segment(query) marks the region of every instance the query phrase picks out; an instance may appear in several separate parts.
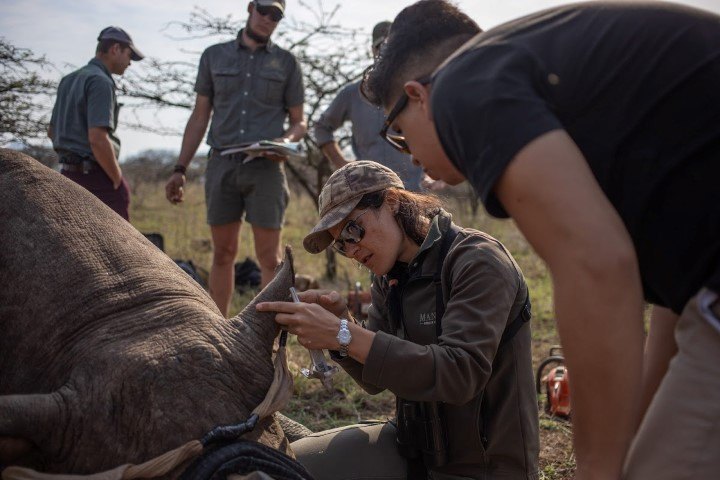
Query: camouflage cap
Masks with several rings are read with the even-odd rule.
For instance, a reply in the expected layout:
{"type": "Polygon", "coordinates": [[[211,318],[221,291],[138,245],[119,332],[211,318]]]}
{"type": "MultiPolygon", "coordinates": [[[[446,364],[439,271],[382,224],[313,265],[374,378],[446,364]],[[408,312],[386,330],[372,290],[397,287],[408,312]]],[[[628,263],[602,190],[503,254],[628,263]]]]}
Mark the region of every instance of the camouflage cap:
{"type": "Polygon", "coordinates": [[[361,160],[351,162],[335,171],[326,182],[319,196],[319,208],[320,220],[303,241],[304,248],[311,253],[319,253],[329,246],[334,239],[327,230],[343,221],[355,208],[365,194],[380,191],[391,187],[404,188],[402,180],[391,169],[373,161],[361,160]]]}

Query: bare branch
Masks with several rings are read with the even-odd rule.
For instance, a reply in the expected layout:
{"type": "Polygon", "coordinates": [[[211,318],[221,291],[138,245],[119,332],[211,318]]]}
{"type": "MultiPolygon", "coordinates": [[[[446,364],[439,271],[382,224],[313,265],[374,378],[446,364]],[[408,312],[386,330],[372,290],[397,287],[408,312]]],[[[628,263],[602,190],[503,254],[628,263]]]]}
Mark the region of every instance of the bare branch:
{"type": "Polygon", "coordinates": [[[31,50],[14,46],[4,39],[0,37],[0,145],[12,142],[23,142],[28,139],[44,136],[49,122],[49,113],[43,104],[49,102],[49,97],[54,93],[55,83],[41,77],[38,72],[48,69],[52,66],[44,56],[36,56],[31,50]]]}

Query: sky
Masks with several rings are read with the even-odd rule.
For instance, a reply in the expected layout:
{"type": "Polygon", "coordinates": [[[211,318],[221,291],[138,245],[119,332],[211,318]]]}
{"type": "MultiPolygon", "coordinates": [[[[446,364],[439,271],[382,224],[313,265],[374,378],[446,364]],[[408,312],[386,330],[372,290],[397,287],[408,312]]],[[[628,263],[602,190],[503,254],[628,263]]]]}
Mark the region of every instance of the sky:
{"type": "MultiPolygon", "coordinates": [[[[219,39],[207,40],[180,41],[169,38],[168,23],[175,21],[186,21],[195,7],[200,6],[214,15],[221,16],[232,14],[234,18],[245,20],[247,0],[219,0],[200,2],[196,0],[125,0],[121,2],[99,2],[95,0],[1,0],[0,5],[0,35],[17,47],[28,48],[38,55],[45,55],[57,68],[46,75],[58,80],[63,75],[84,64],[93,56],[98,32],[107,25],[118,25],[125,29],[132,37],[136,46],[147,56],[170,60],[186,60],[196,63],[199,52],[219,39]]],[[[302,0],[312,6],[321,1],[327,10],[339,5],[336,22],[343,26],[362,29],[369,33],[373,25],[382,20],[392,20],[401,9],[414,2],[393,0],[302,0]]],[[[456,4],[486,30],[511,19],[549,7],[565,3],[561,0],[456,0],[456,4]]],[[[117,134],[122,140],[121,161],[146,149],[162,149],[179,150],[181,140],[180,136],[165,136],[129,129],[123,124],[122,111],[117,134]]],[[[157,119],[166,125],[182,131],[190,112],[163,112],[157,119]]],[[[720,13],[720,0],[675,0],[681,3],[720,13]]],[[[286,16],[299,20],[312,20],[298,15],[307,14],[308,9],[298,7],[299,0],[286,0],[286,16]]],[[[153,121],[152,112],[143,113],[145,121],[153,121]]]]}

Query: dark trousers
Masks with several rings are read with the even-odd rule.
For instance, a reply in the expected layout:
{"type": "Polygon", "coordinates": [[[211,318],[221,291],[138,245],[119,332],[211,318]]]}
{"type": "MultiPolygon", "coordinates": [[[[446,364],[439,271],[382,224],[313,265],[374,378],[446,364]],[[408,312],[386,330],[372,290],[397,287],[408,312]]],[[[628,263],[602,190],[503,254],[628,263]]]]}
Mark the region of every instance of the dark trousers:
{"type": "Polygon", "coordinates": [[[96,165],[86,173],[79,171],[69,171],[61,168],[61,174],[87,189],[109,207],[129,222],[129,188],[125,179],[123,178],[120,186],[116,189],[113,188],[112,182],[103,169],[96,165]]]}

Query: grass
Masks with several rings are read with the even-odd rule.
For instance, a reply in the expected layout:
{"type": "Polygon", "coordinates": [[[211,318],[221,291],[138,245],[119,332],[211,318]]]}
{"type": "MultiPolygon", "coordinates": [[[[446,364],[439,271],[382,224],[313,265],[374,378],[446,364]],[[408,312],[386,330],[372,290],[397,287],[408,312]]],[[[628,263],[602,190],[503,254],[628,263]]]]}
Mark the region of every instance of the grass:
{"type": "MultiPolygon", "coordinates": [[[[391,418],[394,411],[394,396],[388,391],[371,397],[363,391],[342,371],[334,377],[334,390],[328,393],[317,381],[304,378],[298,371],[311,363],[307,352],[291,337],[288,344],[288,361],[291,372],[295,373],[295,393],[284,413],[315,431],[356,423],[362,420],[391,418]]],[[[209,270],[212,257],[209,228],[205,222],[204,192],[201,184],[193,183],[186,186],[185,202],[178,206],[171,205],[164,197],[164,184],[136,183],[133,187],[131,203],[131,222],[143,233],[158,232],[164,236],[166,252],[173,258],[190,259],[197,265],[209,270]]],[[[501,221],[488,217],[481,208],[473,217],[466,186],[454,188],[446,200],[446,209],[452,213],[457,224],[483,230],[498,239],[510,250],[523,271],[531,291],[533,315],[531,326],[533,339],[533,359],[535,367],[547,355],[550,347],[559,343],[553,317],[552,286],[549,274],[544,264],[529,246],[512,221],[501,221]]],[[[366,290],[369,286],[369,272],[356,268],[349,260],[339,259],[336,281],[325,280],[325,255],[310,255],[302,247],[302,239],[318,218],[314,204],[306,194],[294,193],[291,198],[283,231],[283,243],[293,246],[296,271],[317,278],[323,288],[332,288],[344,293],[358,280],[366,290]]],[[[563,480],[573,478],[575,467],[570,424],[541,414],[540,429],[541,444],[540,475],[541,480],[563,480]]],[[[255,255],[251,229],[244,225],[240,234],[238,260],[255,255]]],[[[251,291],[241,295],[236,293],[232,300],[230,314],[235,315],[251,300],[255,292],[251,291]]]]}

